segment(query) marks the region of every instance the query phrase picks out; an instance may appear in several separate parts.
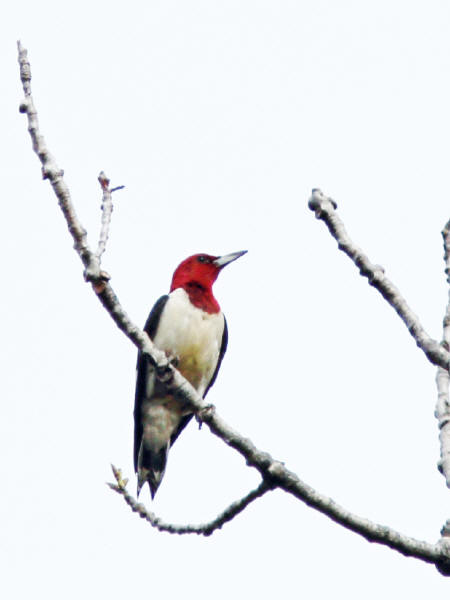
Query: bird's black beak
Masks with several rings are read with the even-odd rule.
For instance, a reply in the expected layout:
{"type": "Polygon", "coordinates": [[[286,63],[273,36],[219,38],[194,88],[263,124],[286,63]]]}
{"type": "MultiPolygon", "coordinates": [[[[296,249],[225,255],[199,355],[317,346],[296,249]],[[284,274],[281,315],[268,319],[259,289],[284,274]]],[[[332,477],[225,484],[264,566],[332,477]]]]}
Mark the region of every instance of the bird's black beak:
{"type": "Polygon", "coordinates": [[[243,255],[247,253],[247,250],[243,250],[245,251],[240,251],[236,252],[216,258],[212,263],[220,268],[221,268],[236,260],[243,255]]]}

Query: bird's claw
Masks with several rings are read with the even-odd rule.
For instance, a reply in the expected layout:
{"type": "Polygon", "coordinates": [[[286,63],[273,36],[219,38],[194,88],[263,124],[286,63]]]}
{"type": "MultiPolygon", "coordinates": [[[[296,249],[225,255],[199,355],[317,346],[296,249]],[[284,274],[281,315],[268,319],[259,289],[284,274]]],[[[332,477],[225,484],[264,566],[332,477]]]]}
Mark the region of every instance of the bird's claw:
{"type": "Polygon", "coordinates": [[[211,404],[207,404],[201,409],[196,413],[195,417],[199,425],[199,429],[201,429],[203,422],[213,415],[214,414],[216,409],[215,405],[211,404]]]}
{"type": "Polygon", "coordinates": [[[173,372],[171,368],[171,364],[170,363],[165,365],[156,367],[156,374],[159,380],[163,383],[168,383],[172,380],[173,376],[173,372]]]}
{"type": "Polygon", "coordinates": [[[164,365],[156,367],[156,373],[159,380],[163,383],[168,383],[172,380],[173,376],[173,368],[177,369],[179,362],[179,357],[171,354],[166,354],[168,363],[164,365]]]}
{"type": "Polygon", "coordinates": [[[179,357],[176,355],[169,354],[168,356],[167,354],[167,359],[170,365],[174,367],[174,368],[178,368],[179,362],[179,357]]]}

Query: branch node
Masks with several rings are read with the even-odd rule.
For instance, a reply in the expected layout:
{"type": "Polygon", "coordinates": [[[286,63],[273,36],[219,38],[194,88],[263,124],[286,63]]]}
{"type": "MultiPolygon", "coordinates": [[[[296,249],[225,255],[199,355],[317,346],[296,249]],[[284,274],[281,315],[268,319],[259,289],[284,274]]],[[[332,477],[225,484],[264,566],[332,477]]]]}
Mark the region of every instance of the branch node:
{"type": "Polygon", "coordinates": [[[272,489],[278,487],[278,483],[282,477],[285,472],[285,464],[279,461],[274,460],[267,469],[264,475],[264,479],[268,486],[272,489]]]}
{"type": "MultiPolygon", "coordinates": [[[[46,164],[42,167],[42,176],[43,180],[49,179],[52,183],[53,182],[59,177],[63,177],[64,175],[64,170],[62,169],[55,168],[55,166],[46,164]]],[[[46,156],[45,150],[43,153],[40,153],[44,156],[46,156]]]]}
{"type": "Polygon", "coordinates": [[[40,151],[39,151],[38,155],[42,163],[44,163],[48,160],[49,156],[49,153],[47,149],[45,148],[40,151]]]}
{"type": "Polygon", "coordinates": [[[97,295],[101,294],[105,291],[108,282],[111,278],[109,274],[105,271],[100,271],[99,275],[94,277],[94,275],[89,273],[85,272],[85,279],[91,283],[93,289],[97,295]]]}
{"type": "Polygon", "coordinates": [[[373,271],[371,271],[367,273],[361,273],[368,277],[369,284],[373,285],[374,281],[379,281],[385,273],[385,268],[380,265],[376,264],[378,265],[374,265],[373,271]]]}
{"type": "Polygon", "coordinates": [[[101,272],[97,263],[93,261],[84,269],[83,275],[86,282],[96,284],[102,282],[101,272]]]}
{"type": "Polygon", "coordinates": [[[308,203],[309,208],[315,212],[317,218],[321,218],[320,217],[323,211],[329,210],[329,211],[337,209],[337,204],[332,198],[325,196],[319,188],[314,188],[308,203]]]}

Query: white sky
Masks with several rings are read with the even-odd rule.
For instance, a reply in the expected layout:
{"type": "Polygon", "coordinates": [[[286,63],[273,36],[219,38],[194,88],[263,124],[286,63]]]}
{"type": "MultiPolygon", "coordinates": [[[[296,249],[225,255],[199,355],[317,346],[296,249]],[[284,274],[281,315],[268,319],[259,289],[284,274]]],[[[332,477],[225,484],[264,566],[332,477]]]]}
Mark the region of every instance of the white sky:
{"type": "MultiPolygon", "coordinates": [[[[34,96],[46,141],[65,173],[80,217],[95,245],[99,226],[99,170],[127,189],[117,194],[110,242],[103,262],[121,302],[134,320],[142,325],[154,301],[167,290],[175,265],[194,251],[221,254],[246,248],[250,252],[222,274],[214,289],[228,319],[231,340],[220,376],[209,397],[224,418],[308,482],[355,512],[417,538],[435,541],[449,512],[449,494],[436,468],[439,450],[435,406],[435,370],[416,347],[397,315],[362,278],[306,206],[311,187],[319,187],[336,200],[349,233],[398,285],[430,334],[439,339],[447,292],[443,268],[440,230],[450,215],[450,6],[446,1],[148,1],[71,3],[22,1],[3,11],[0,33],[1,94],[0,99],[3,215],[0,238],[2,262],[2,400],[0,406],[2,595],[6,598],[40,598],[254,598],[447,598],[449,583],[430,566],[361,539],[279,491],[268,495],[211,538],[176,537],[154,531],[105,486],[112,462],[124,469],[133,491],[132,438],[135,350],[113,324],[82,278],[82,268],[48,183],[41,181],[38,159],[32,154],[25,119],[18,111],[21,95],[14,42],[19,38],[28,49],[32,67],[34,96]]],[[[257,474],[212,434],[191,425],[172,450],[166,475],[153,506],[158,515],[173,522],[206,521],[258,483],[257,474]]]]}

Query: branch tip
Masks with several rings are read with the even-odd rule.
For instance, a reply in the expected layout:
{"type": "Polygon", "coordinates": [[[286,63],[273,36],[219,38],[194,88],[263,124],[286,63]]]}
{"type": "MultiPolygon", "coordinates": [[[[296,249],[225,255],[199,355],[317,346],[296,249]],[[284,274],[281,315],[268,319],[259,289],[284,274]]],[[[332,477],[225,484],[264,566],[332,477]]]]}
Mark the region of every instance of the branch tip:
{"type": "Polygon", "coordinates": [[[108,190],[109,185],[110,181],[103,171],[101,171],[98,177],[98,180],[103,190],[108,190]]]}
{"type": "Polygon", "coordinates": [[[127,483],[128,483],[128,478],[123,479],[121,469],[116,468],[112,463],[111,467],[118,486],[121,491],[125,491],[127,483]]]}
{"type": "Polygon", "coordinates": [[[111,489],[122,496],[133,512],[136,512],[139,516],[147,521],[153,527],[159,530],[173,534],[195,534],[199,535],[210,536],[214,531],[222,528],[224,524],[230,521],[237,515],[242,512],[251,503],[272,489],[271,485],[263,479],[257,488],[249,492],[247,495],[231,504],[213,520],[209,522],[197,525],[179,525],[165,522],[145,507],[144,503],[139,503],[134,497],[129,494],[122,483],[128,480],[122,480],[121,470],[111,465],[113,472],[118,484],[110,483],[107,484],[111,489]]]}
{"type": "Polygon", "coordinates": [[[337,210],[337,204],[332,198],[325,196],[319,188],[313,188],[311,196],[308,202],[308,205],[310,209],[316,212],[316,216],[318,216],[317,213],[319,213],[323,210],[330,209],[330,206],[333,210],[337,210]]]}

